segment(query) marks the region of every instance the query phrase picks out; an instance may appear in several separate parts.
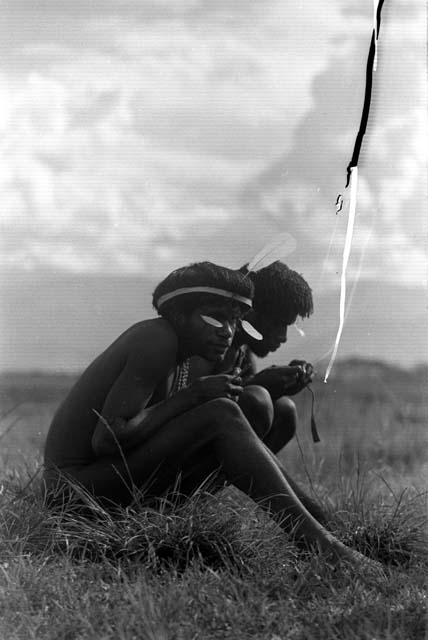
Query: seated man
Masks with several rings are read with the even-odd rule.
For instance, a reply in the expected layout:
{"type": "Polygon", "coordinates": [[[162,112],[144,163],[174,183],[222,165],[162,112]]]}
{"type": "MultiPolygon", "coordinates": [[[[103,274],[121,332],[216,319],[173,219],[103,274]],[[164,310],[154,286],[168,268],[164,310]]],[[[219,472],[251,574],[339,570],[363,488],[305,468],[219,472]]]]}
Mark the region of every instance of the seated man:
{"type": "MultiPolygon", "coordinates": [[[[273,366],[256,373],[255,356],[262,358],[275,351],[287,341],[287,328],[296,322],[297,317],[309,317],[313,311],[312,291],[303,277],[280,261],[276,261],[262,270],[248,274],[255,286],[253,307],[244,317],[260,334],[256,339],[238,327],[232,345],[222,362],[211,363],[196,356],[191,359],[190,380],[212,373],[239,371],[245,392],[240,396],[239,403],[253,427],[271,452],[277,454],[295,435],[297,423],[297,414],[295,405],[290,396],[295,395],[307,386],[312,380],[311,365],[303,361],[293,361],[287,366],[273,366]],[[263,411],[262,406],[267,400],[259,390],[255,394],[254,385],[262,387],[268,391],[273,404],[273,418],[267,428],[265,420],[260,420],[260,415],[263,411]],[[247,391],[251,391],[251,402],[248,402],[247,391]],[[259,407],[256,406],[255,398],[258,398],[259,407]],[[296,365],[299,367],[296,378],[296,365]]],[[[307,509],[321,521],[326,521],[320,506],[303,493],[290,477],[286,477],[307,509]]],[[[241,272],[246,273],[246,268],[242,267],[241,272]]]]}
{"type": "Polygon", "coordinates": [[[255,288],[253,308],[245,318],[261,333],[262,340],[257,340],[240,332],[235,337],[234,344],[247,346],[246,352],[242,368],[242,376],[245,380],[244,385],[251,384],[261,385],[268,390],[274,404],[274,420],[267,438],[268,446],[277,454],[293,437],[296,431],[297,418],[295,405],[290,398],[306,387],[312,381],[312,366],[304,361],[293,361],[287,366],[273,366],[256,373],[254,355],[261,358],[276,351],[281,345],[286,343],[288,327],[294,324],[298,317],[309,317],[313,311],[312,291],[303,277],[279,260],[259,271],[249,273],[255,288]],[[301,367],[296,379],[294,371],[296,365],[301,367]]]}
{"type": "Polygon", "coordinates": [[[327,531],[303,506],[280,469],[276,460],[253,429],[235,400],[243,391],[239,377],[228,374],[207,375],[188,384],[188,359],[196,354],[214,363],[221,361],[231,345],[237,325],[243,313],[251,308],[253,288],[251,280],[238,272],[207,263],[200,263],[174,271],[156,287],[152,302],[161,317],[142,321],[129,328],[89,365],[57,411],[50,428],[46,442],[44,479],[48,498],[54,499],[79,485],[106,506],[130,505],[139,489],[150,483],[149,489],[151,496],[158,496],[174,485],[178,476],[185,475],[200,450],[205,450],[223,472],[226,479],[252,498],[272,515],[285,530],[308,542],[316,544],[334,559],[346,558],[355,563],[370,563],[367,558],[345,546],[327,531]]]}

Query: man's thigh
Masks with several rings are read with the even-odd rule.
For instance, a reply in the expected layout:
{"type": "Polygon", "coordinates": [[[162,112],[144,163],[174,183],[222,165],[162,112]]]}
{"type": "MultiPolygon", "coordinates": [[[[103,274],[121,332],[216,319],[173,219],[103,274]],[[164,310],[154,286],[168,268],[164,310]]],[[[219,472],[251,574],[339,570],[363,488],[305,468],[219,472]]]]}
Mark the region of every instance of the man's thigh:
{"type": "MultiPolygon", "coordinates": [[[[227,420],[228,413],[219,401],[210,401],[176,418],[164,425],[138,447],[126,452],[120,450],[116,456],[101,458],[85,466],[62,469],[57,479],[65,485],[74,483],[94,496],[122,504],[128,504],[136,494],[160,495],[176,484],[177,478],[181,477],[188,490],[195,487],[214,471],[218,466],[213,445],[214,423],[216,410],[223,410],[223,419],[227,420]]],[[[235,409],[234,420],[238,416],[235,409]]]]}

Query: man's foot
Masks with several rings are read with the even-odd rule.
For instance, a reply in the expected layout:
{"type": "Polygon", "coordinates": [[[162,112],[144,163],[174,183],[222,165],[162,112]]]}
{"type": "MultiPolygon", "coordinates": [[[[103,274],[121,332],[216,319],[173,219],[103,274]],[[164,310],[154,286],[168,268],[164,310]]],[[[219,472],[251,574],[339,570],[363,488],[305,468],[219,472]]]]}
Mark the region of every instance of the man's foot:
{"type": "Polygon", "coordinates": [[[357,550],[346,547],[346,553],[342,554],[342,559],[349,562],[352,566],[361,571],[362,577],[385,580],[387,576],[384,565],[383,565],[378,561],[370,558],[357,551],[357,550]]]}

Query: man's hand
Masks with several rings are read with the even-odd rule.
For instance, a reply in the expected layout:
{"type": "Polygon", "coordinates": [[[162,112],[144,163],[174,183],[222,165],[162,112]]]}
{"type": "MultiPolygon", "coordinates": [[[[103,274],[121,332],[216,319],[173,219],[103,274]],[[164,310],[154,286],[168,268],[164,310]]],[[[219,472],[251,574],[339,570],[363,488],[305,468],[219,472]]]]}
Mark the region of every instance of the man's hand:
{"type": "Polygon", "coordinates": [[[209,376],[201,377],[194,381],[191,386],[191,390],[195,395],[195,397],[198,402],[202,402],[221,397],[236,399],[239,397],[243,390],[241,378],[236,375],[220,374],[209,376]]]}
{"type": "Polygon", "coordinates": [[[312,382],[314,375],[314,369],[312,364],[306,361],[302,360],[294,360],[289,363],[291,367],[292,366],[299,366],[301,370],[298,378],[298,382],[297,386],[299,387],[296,393],[305,387],[312,382]]]}
{"type": "Polygon", "coordinates": [[[265,369],[256,374],[248,380],[248,383],[262,386],[268,390],[273,400],[276,400],[283,395],[291,395],[290,391],[296,386],[301,369],[299,366],[272,366],[265,369]]]}
{"type": "Polygon", "coordinates": [[[269,392],[274,401],[284,395],[291,396],[299,392],[312,381],[313,375],[313,370],[312,365],[303,361],[298,361],[294,360],[287,366],[273,366],[263,370],[253,376],[248,382],[251,384],[256,384],[265,387],[269,392]]]}

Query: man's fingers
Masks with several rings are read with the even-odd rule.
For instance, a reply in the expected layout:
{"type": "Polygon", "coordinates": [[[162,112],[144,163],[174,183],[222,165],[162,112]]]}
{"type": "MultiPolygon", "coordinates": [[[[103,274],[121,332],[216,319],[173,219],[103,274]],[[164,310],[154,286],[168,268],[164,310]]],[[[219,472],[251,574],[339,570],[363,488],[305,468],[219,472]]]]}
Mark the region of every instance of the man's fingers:
{"type": "Polygon", "coordinates": [[[243,389],[243,387],[239,385],[229,385],[229,389],[231,393],[235,394],[238,393],[242,393],[243,389]]]}
{"type": "Polygon", "coordinates": [[[238,383],[238,386],[242,381],[242,377],[238,374],[234,375],[227,374],[220,376],[227,385],[227,383],[232,384],[234,384],[238,383]]]}
{"type": "Polygon", "coordinates": [[[232,386],[227,390],[226,391],[226,396],[232,399],[236,399],[241,395],[243,391],[243,387],[237,386],[232,386]]]}
{"type": "Polygon", "coordinates": [[[275,374],[282,374],[290,372],[291,373],[296,371],[300,369],[302,365],[292,364],[294,365],[286,365],[271,367],[263,371],[269,371],[275,374]]]}
{"type": "Polygon", "coordinates": [[[293,388],[300,385],[299,384],[298,379],[295,378],[289,379],[286,381],[284,381],[284,389],[288,389],[293,388]]]}
{"type": "Polygon", "coordinates": [[[301,373],[302,371],[302,367],[297,365],[293,366],[284,367],[284,373],[292,376],[296,376],[296,375],[301,373]]]}

